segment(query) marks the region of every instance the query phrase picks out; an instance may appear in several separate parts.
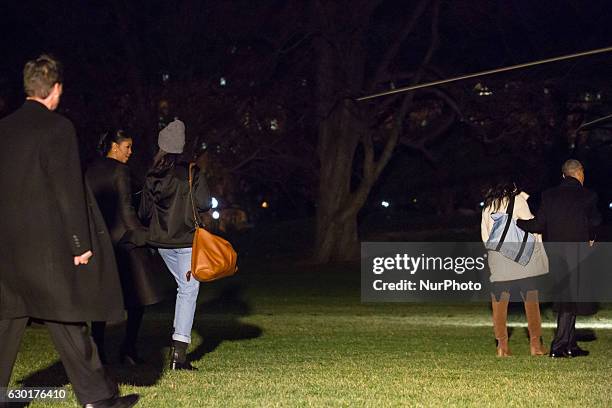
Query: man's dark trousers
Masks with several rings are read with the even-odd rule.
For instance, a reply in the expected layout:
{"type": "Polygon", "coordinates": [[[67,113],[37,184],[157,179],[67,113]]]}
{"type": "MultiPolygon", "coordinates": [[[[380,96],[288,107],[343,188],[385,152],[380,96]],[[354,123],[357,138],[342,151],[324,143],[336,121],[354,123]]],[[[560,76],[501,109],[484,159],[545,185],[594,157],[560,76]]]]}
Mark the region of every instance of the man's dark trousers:
{"type": "MultiPolygon", "coordinates": [[[[110,398],[118,393],[117,385],[108,378],[100,361],[96,347],[92,339],[89,335],[87,326],[83,323],[72,323],[43,321],[49,331],[53,342],[63,364],[78,400],[82,404],[94,402],[110,398]]],[[[0,320],[0,387],[7,387],[16,358],[20,343],[29,319],[28,317],[0,320]]]]}

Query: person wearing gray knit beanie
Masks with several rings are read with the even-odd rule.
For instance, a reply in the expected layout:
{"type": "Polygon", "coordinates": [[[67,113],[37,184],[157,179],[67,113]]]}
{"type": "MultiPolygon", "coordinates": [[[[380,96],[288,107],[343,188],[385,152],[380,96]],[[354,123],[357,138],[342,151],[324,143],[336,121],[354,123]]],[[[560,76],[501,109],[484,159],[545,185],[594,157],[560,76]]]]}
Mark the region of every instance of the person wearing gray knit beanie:
{"type": "Polygon", "coordinates": [[[175,119],[159,132],[158,143],[159,148],[166,153],[181,154],[183,151],[185,144],[185,126],[183,122],[177,119],[175,119]]]}

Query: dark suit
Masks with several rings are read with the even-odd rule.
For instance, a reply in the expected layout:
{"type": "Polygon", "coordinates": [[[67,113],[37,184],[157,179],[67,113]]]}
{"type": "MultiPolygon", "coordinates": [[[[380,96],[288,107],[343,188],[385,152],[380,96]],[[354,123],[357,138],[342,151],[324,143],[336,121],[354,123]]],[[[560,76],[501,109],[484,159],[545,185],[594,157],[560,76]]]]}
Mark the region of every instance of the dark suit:
{"type": "Polygon", "coordinates": [[[44,320],[80,402],[87,403],[109,398],[117,391],[116,386],[105,374],[84,321],[120,319],[123,315],[122,302],[112,249],[105,226],[91,192],[88,206],[85,196],[74,127],[70,121],[35,101],[26,101],[23,107],[0,121],[0,190],[3,194],[0,205],[0,387],[5,387],[8,383],[23,332],[30,317],[44,320]],[[94,250],[94,256],[87,266],[74,267],[73,258],[89,250],[94,250]]]}
{"type": "Polygon", "coordinates": [[[577,347],[575,335],[576,305],[573,301],[577,300],[578,283],[580,279],[580,263],[581,255],[585,250],[588,241],[595,239],[595,227],[601,223],[601,216],[597,208],[597,195],[585,188],[576,178],[566,177],[559,186],[544,191],[539,209],[535,218],[531,220],[518,220],[516,225],[525,230],[531,232],[544,233],[544,241],[552,243],[547,249],[551,265],[551,271],[559,285],[556,299],[560,300],[556,334],[551,346],[551,351],[555,353],[561,353],[571,349],[577,347]]]}

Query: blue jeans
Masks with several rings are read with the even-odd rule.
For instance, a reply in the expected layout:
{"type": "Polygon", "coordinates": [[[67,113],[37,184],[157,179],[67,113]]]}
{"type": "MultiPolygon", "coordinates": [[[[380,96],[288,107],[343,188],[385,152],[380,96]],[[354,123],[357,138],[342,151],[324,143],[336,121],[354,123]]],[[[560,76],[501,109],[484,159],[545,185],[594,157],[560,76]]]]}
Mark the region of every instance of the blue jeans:
{"type": "Polygon", "coordinates": [[[175,307],[173,340],[189,343],[191,342],[191,334],[199,289],[199,281],[193,278],[187,281],[186,274],[191,268],[191,258],[192,248],[182,248],[172,249],[158,248],[158,251],[176,280],[178,288],[175,307]]]}

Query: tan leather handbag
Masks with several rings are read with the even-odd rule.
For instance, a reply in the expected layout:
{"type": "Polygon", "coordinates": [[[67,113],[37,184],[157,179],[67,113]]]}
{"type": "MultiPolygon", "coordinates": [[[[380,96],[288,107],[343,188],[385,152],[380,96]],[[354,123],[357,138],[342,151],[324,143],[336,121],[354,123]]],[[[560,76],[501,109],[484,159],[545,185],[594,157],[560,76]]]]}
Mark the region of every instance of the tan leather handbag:
{"type": "Polygon", "coordinates": [[[237,270],[237,254],[230,243],[226,240],[209,232],[200,224],[193,196],[193,168],[195,164],[191,163],[189,167],[189,192],[194,219],[195,226],[195,230],[192,247],[191,271],[186,274],[189,281],[191,274],[197,280],[203,282],[207,282],[215,280],[235,274],[237,270]]]}

